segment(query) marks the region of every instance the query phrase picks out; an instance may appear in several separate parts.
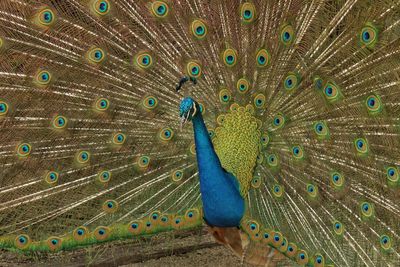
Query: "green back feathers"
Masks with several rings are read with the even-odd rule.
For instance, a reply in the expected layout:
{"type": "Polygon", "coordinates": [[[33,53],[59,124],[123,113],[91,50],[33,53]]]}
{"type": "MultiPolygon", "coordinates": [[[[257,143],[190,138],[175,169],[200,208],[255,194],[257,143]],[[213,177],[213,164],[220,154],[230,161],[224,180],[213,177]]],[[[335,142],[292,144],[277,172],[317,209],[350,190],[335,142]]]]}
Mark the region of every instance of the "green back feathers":
{"type": "Polygon", "coordinates": [[[243,107],[238,107],[238,108],[227,113],[220,122],[220,126],[215,129],[215,137],[213,140],[214,147],[223,167],[237,178],[240,184],[241,194],[245,197],[250,187],[250,183],[253,177],[253,173],[259,151],[260,140],[261,136],[260,127],[259,123],[251,113],[243,107]]]}

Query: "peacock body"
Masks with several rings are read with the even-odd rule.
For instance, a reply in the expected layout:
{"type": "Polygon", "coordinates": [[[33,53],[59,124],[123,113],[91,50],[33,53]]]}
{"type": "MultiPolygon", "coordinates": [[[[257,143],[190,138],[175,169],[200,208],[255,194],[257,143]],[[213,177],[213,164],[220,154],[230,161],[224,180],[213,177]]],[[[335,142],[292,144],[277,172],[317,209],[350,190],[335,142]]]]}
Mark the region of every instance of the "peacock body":
{"type": "Polygon", "coordinates": [[[393,0],[316,0],[240,1],[192,0],[1,0],[0,8],[0,248],[26,253],[70,250],[119,239],[128,239],[196,228],[206,224],[217,241],[229,247],[245,261],[255,264],[273,266],[278,263],[319,266],[400,266],[400,208],[399,204],[400,124],[400,2],[393,0]]]}

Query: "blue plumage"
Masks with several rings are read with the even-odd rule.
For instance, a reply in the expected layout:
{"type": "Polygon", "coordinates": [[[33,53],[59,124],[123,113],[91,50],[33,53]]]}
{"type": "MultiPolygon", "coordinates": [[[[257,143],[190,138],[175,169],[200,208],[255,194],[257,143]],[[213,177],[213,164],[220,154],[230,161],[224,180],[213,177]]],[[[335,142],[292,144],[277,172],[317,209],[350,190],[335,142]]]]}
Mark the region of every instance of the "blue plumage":
{"type": "Polygon", "coordinates": [[[200,183],[200,188],[203,205],[204,216],[207,223],[213,226],[226,227],[230,227],[239,226],[241,220],[244,214],[245,206],[244,200],[240,194],[239,185],[236,177],[224,170],[211,142],[208,131],[201,114],[199,105],[191,98],[188,97],[182,100],[180,108],[180,114],[182,118],[187,118],[191,119],[193,123],[196,148],[197,163],[199,171],[200,183]]]}

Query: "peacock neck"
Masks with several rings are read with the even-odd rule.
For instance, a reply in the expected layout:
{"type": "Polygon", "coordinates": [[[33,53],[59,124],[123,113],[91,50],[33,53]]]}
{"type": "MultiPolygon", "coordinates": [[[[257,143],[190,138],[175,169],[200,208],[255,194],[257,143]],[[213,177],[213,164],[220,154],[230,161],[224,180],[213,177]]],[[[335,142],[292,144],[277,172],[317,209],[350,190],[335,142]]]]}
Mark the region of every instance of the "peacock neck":
{"type": "Polygon", "coordinates": [[[213,168],[217,168],[222,169],[222,166],[218,157],[215,151],[209,135],[209,133],[202,116],[199,111],[192,120],[193,124],[195,140],[197,160],[199,165],[204,163],[202,158],[207,159],[208,164],[204,166],[202,164],[201,167],[213,168]],[[201,161],[198,161],[200,157],[201,161]]]}
{"type": "Polygon", "coordinates": [[[224,170],[212,144],[207,128],[199,111],[192,119],[193,124],[196,149],[196,154],[199,172],[200,182],[200,188],[202,196],[204,216],[207,223],[213,226],[228,227],[238,226],[244,213],[244,201],[240,194],[239,184],[236,177],[224,170]]]}

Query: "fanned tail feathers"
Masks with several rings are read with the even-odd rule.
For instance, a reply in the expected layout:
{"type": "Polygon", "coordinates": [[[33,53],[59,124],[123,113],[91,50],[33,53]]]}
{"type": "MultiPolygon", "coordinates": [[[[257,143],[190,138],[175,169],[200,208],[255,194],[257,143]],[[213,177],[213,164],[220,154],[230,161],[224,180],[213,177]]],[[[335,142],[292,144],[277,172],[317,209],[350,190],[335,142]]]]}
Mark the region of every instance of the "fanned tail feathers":
{"type": "MultiPolygon", "coordinates": [[[[289,259],[300,265],[325,266],[398,266],[400,262],[399,190],[400,142],[400,2],[392,0],[338,0],[221,1],[213,0],[162,1],[126,0],[1,0],[0,8],[0,247],[30,252],[70,249],[113,240],[152,235],[165,231],[197,228],[203,223],[201,198],[192,127],[180,128],[178,109],[182,95],[190,95],[201,104],[203,116],[212,138],[230,138],[221,131],[225,117],[239,109],[254,116],[261,137],[257,148],[257,161],[252,172],[245,191],[246,214],[239,229],[210,229],[216,240],[228,246],[245,261],[258,265],[274,265],[289,259]],[[197,81],[185,83],[178,93],[175,88],[183,76],[197,81]]],[[[220,140],[222,151],[229,140],[220,140]]],[[[225,150],[236,155],[249,152],[225,150]]]]}

